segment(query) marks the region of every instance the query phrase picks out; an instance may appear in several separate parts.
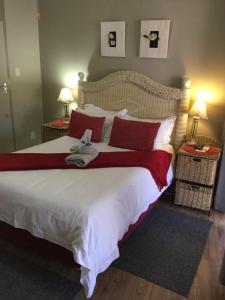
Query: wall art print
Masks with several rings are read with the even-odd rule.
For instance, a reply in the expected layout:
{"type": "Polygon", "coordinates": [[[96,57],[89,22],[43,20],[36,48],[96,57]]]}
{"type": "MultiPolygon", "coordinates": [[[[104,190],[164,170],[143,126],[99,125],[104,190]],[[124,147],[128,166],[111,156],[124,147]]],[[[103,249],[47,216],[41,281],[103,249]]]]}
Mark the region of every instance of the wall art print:
{"type": "Polygon", "coordinates": [[[120,21],[116,22],[101,22],[101,56],[121,57],[125,57],[125,32],[126,22],[124,21],[120,21]]]}
{"type": "Polygon", "coordinates": [[[170,20],[152,20],[148,21],[141,21],[140,45],[140,57],[147,58],[167,58],[168,46],[169,37],[170,25],[170,20]]]}

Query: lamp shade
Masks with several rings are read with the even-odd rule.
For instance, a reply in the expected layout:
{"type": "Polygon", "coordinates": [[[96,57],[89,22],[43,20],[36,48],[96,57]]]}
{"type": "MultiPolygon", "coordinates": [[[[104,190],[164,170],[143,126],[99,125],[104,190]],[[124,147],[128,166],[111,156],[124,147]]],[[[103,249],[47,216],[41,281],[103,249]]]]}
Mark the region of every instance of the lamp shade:
{"type": "Polygon", "coordinates": [[[206,109],[206,103],[205,103],[202,101],[196,101],[191,108],[189,112],[190,115],[197,118],[204,119],[208,119],[206,109]]]}
{"type": "Polygon", "coordinates": [[[68,88],[62,88],[59,95],[58,100],[59,101],[65,103],[63,104],[68,104],[74,101],[74,96],[73,98],[72,91],[68,88]]]}

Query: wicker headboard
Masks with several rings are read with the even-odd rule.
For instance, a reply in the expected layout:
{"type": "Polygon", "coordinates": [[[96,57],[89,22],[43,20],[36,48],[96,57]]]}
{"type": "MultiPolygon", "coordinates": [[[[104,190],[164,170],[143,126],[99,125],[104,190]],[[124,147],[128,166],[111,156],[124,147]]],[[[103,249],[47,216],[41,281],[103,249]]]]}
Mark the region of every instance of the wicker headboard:
{"type": "Polygon", "coordinates": [[[183,85],[182,89],[168,87],[156,82],[144,75],[140,73],[132,71],[118,71],[108,75],[99,81],[93,82],[89,82],[83,81],[84,77],[84,73],[79,73],[80,80],[78,90],[78,106],[81,107],[86,103],[94,104],[108,110],[119,110],[123,108],[127,108],[129,114],[140,118],[146,118],[157,119],[176,115],[177,119],[172,142],[175,149],[177,149],[183,141],[186,134],[187,120],[187,111],[189,106],[190,96],[190,80],[186,78],[183,81],[183,85]]]}

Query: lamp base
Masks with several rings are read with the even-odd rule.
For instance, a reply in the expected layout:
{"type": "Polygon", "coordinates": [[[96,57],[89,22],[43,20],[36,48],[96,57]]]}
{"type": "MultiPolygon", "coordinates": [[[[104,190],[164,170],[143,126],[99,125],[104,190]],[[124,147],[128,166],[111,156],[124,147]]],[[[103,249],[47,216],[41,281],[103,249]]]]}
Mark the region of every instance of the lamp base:
{"type": "Polygon", "coordinates": [[[70,123],[70,118],[64,116],[62,119],[64,123],[65,125],[66,123],[66,125],[70,123]]]}
{"type": "Polygon", "coordinates": [[[192,146],[196,146],[197,144],[197,142],[195,138],[191,138],[185,143],[188,145],[192,146]]]}
{"type": "Polygon", "coordinates": [[[64,116],[64,120],[69,120],[69,104],[68,103],[64,103],[64,109],[65,115],[64,116]]]}

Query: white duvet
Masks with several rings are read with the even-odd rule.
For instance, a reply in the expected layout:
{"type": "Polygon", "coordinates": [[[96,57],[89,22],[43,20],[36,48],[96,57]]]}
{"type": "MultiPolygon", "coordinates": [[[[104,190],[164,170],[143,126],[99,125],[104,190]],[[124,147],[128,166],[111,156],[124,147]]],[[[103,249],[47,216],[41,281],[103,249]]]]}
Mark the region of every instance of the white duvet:
{"type": "MultiPolygon", "coordinates": [[[[92,296],[95,287],[97,275],[107,269],[110,264],[119,256],[119,250],[117,244],[127,230],[130,224],[135,223],[142,212],[146,210],[150,204],[156,200],[163,191],[159,191],[149,171],[145,168],[133,167],[131,168],[113,168],[78,170],[47,170],[0,172],[0,219],[5,222],[17,228],[26,229],[35,236],[46,239],[62,246],[72,251],[76,262],[81,265],[81,284],[84,286],[87,298],[92,296]]],[[[19,152],[55,153],[60,152],[68,152],[76,139],[66,136],[59,139],[24,150],[19,152]]],[[[99,151],[125,151],[122,149],[111,147],[103,143],[94,144],[99,151]]],[[[169,185],[173,176],[172,166],[171,165],[167,175],[169,185]]],[[[172,152],[172,146],[163,149],[172,152]]]]}

